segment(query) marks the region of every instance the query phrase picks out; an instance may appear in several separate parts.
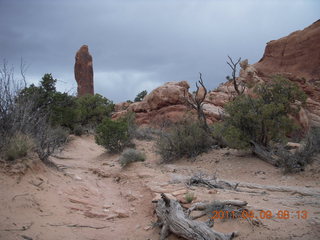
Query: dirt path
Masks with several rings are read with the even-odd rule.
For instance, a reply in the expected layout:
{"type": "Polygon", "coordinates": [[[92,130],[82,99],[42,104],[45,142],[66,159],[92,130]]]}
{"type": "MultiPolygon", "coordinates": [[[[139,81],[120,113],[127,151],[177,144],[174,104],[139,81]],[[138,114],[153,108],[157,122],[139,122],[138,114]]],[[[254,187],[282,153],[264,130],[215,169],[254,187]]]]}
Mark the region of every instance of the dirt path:
{"type": "MultiPolygon", "coordinates": [[[[280,210],[287,210],[292,212],[291,219],[261,219],[263,226],[255,227],[243,219],[235,220],[217,220],[213,228],[221,232],[239,231],[240,235],[237,239],[316,239],[320,234],[320,199],[293,194],[264,191],[257,193],[251,193],[221,190],[210,190],[200,187],[187,188],[184,180],[200,172],[209,176],[215,175],[226,180],[256,183],[268,185],[297,186],[320,191],[320,176],[319,165],[314,166],[302,173],[284,177],[279,170],[247,154],[232,150],[214,150],[197,158],[195,162],[182,160],[173,164],[159,165],[159,156],[155,154],[155,150],[152,142],[137,141],[137,148],[146,152],[147,158],[145,162],[135,163],[125,169],[121,169],[118,163],[118,155],[110,155],[94,143],[93,137],[75,137],[58,156],[52,159],[65,168],[63,173],[48,169],[39,163],[35,165],[20,179],[16,176],[9,176],[1,171],[0,178],[0,239],[31,239],[35,240],[72,239],[92,239],[98,240],[103,239],[136,240],[159,239],[159,227],[152,228],[152,222],[156,221],[153,211],[154,207],[151,201],[157,193],[166,192],[180,199],[184,196],[176,192],[193,191],[197,197],[197,201],[210,201],[220,199],[235,199],[246,200],[255,210],[257,214],[262,210],[269,210],[274,213],[280,210]],[[305,209],[309,214],[307,219],[298,219],[296,213],[305,209]]],[[[169,240],[179,239],[170,235],[169,240]]]]}

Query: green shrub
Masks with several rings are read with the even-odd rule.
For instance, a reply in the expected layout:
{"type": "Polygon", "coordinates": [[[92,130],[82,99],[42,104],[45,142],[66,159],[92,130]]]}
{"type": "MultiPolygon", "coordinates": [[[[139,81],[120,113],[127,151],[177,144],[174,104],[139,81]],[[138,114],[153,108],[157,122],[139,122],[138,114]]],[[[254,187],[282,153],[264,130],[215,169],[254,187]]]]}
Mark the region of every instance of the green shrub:
{"type": "Polygon", "coordinates": [[[204,130],[198,122],[193,122],[187,119],[186,121],[176,124],[165,132],[165,131],[162,132],[156,144],[158,151],[162,158],[165,162],[169,161],[183,157],[194,157],[202,153],[207,151],[213,144],[213,140],[209,133],[204,130]]]}
{"type": "Polygon", "coordinates": [[[6,160],[11,161],[27,156],[28,152],[29,152],[33,149],[34,145],[33,139],[24,134],[20,133],[16,133],[10,140],[7,145],[5,149],[5,156],[6,160]]]}
{"type": "Polygon", "coordinates": [[[146,140],[148,141],[154,139],[155,135],[159,135],[159,131],[155,129],[148,127],[139,127],[141,128],[137,128],[134,134],[134,137],[139,140],[146,140]]]}
{"type": "Polygon", "coordinates": [[[133,162],[139,162],[145,161],[145,154],[137,150],[130,148],[129,148],[125,150],[124,151],[121,155],[119,159],[119,161],[122,167],[124,167],[133,162]]]}
{"type": "Polygon", "coordinates": [[[70,99],[73,103],[73,97],[57,92],[55,86],[57,80],[53,78],[51,74],[45,74],[42,79],[39,86],[32,85],[22,88],[25,84],[24,80],[16,81],[13,75],[14,70],[8,70],[5,62],[2,68],[0,67],[0,82],[0,115],[0,153],[8,160],[13,160],[27,155],[29,151],[34,150],[42,161],[51,166],[55,165],[49,160],[49,156],[60,146],[66,142],[67,136],[65,131],[58,125],[62,124],[63,114],[54,115],[61,110],[69,114],[67,109],[63,109],[69,104],[66,100],[70,99]],[[59,100],[57,105],[56,97],[57,95],[59,100]],[[53,110],[56,105],[58,109],[53,110]],[[53,122],[53,117],[58,117],[56,118],[53,122]]]}
{"type": "Polygon", "coordinates": [[[82,136],[84,133],[85,132],[83,127],[80,125],[76,125],[73,130],[73,133],[77,136],[82,136]]]}
{"type": "Polygon", "coordinates": [[[143,91],[138,94],[137,95],[134,100],[134,102],[138,102],[142,101],[145,96],[147,95],[147,91],[145,90],[143,91]]]}
{"type": "Polygon", "coordinates": [[[128,134],[130,139],[134,138],[136,131],[138,127],[135,122],[135,113],[131,111],[128,111],[125,115],[120,118],[119,121],[126,123],[128,130],[128,134]]]}
{"type": "Polygon", "coordinates": [[[121,152],[123,149],[131,144],[130,138],[129,134],[128,123],[122,120],[120,120],[114,121],[108,118],[107,118],[102,121],[102,123],[97,126],[96,131],[96,135],[95,137],[96,143],[104,147],[110,151],[111,152],[121,152]]]}
{"type": "Polygon", "coordinates": [[[79,120],[81,125],[90,125],[95,126],[100,123],[101,123],[104,118],[109,117],[111,113],[114,109],[114,105],[111,101],[104,97],[98,94],[94,94],[96,95],[86,95],[78,98],[77,101],[77,109],[79,116],[80,120],[79,120]]]}
{"type": "Polygon", "coordinates": [[[56,92],[53,96],[53,103],[52,101],[50,112],[51,110],[50,119],[51,125],[56,126],[61,126],[65,127],[69,129],[73,129],[80,119],[77,102],[77,98],[73,96],[71,96],[66,93],[64,93],[56,92]]]}
{"type": "Polygon", "coordinates": [[[248,148],[250,139],[249,139],[237,128],[233,126],[227,126],[225,123],[221,122],[216,122],[212,127],[212,132],[213,138],[217,140],[220,144],[221,146],[225,147],[227,146],[231,148],[240,149],[248,148]]]}
{"type": "MultiPolygon", "coordinates": [[[[299,107],[293,107],[293,103],[300,101],[302,105],[305,102],[306,98],[305,94],[295,84],[284,78],[277,76],[271,82],[260,84],[254,89],[256,97],[245,95],[238,96],[236,99],[225,106],[226,116],[222,127],[223,131],[221,133],[224,140],[230,147],[243,148],[248,147],[251,140],[261,145],[266,146],[272,141],[277,142],[283,141],[287,135],[298,129],[289,115],[295,115],[299,111],[299,107]]],[[[219,126],[216,132],[216,134],[219,134],[219,126]]]]}
{"type": "Polygon", "coordinates": [[[184,196],[184,198],[187,203],[191,203],[192,201],[196,199],[195,194],[192,192],[187,192],[184,196]]]}

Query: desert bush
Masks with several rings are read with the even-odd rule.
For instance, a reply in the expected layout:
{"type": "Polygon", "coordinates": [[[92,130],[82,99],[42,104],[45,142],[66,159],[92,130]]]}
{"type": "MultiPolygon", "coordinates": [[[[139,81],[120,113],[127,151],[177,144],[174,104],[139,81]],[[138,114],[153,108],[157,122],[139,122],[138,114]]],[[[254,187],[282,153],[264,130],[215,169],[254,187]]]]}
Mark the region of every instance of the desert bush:
{"type": "Polygon", "coordinates": [[[271,141],[280,142],[284,140],[286,136],[296,130],[298,129],[293,120],[289,118],[290,113],[293,115],[299,111],[299,104],[296,108],[292,105],[298,101],[302,104],[306,101],[306,97],[302,90],[295,84],[284,78],[279,76],[277,76],[270,82],[258,85],[254,90],[256,96],[254,97],[247,95],[241,95],[237,97],[231,102],[225,106],[226,115],[223,124],[224,131],[222,133],[224,141],[228,143],[232,147],[241,148],[250,146],[250,141],[253,141],[263,146],[267,146],[271,141]]]}
{"type": "Polygon", "coordinates": [[[305,166],[311,163],[314,155],[320,153],[320,127],[314,127],[309,130],[308,134],[302,144],[303,145],[302,149],[298,150],[293,153],[289,151],[282,146],[275,150],[274,154],[278,157],[278,165],[283,169],[284,173],[288,173],[295,172],[303,170],[305,166]]]}
{"type": "Polygon", "coordinates": [[[133,162],[140,162],[145,161],[145,154],[137,150],[130,148],[129,148],[125,150],[124,151],[121,155],[119,159],[119,161],[122,167],[124,167],[133,162]]]}
{"type": "Polygon", "coordinates": [[[70,130],[74,129],[76,125],[79,125],[80,120],[80,116],[78,108],[77,99],[75,96],[71,96],[66,93],[64,93],[56,92],[53,97],[53,101],[51,105],[50,112],[50,121],[51,125],[56,126],[61,126],[69,129],[70,130]]]}
{"type": "Polygon", "coordinates": [[[80,125],[76,125],[73,130],[73,133],[77,136],[82,136],[83,135],[85,131],[83,127],[80,125]]]}
{"type": "Polygon", "coordinates": [[[225,147],[227,146],[231,148],[240,149],[244,149],[249,147],[249,143],[250,139],[246,138],[246,136],[242,134],[242,132],[238,129],[233,126],[228,126],[223,122],[217,122],[211,126],[213,138],[217,140],[217,141],[221,147],[225,147]]]}
{"type": "Polygon", "coordinates": [[[101,123],[104,118],[109,117],[111,113],[114,109],[114,105],[111,101],[104,97],[98,94],[94,94],[96,95],[86,95],[78,98],[77,101],[77,109],[79,116],[79,123],[82,125],[91,125],[94,127],[101,123]]]}
{"type": "Polygon", "coordinates": [[[128,135],[130,139],[134,138],[136,133],[136,131],[138,128],[138,127],[135,122],[135,113],[131,111],[129,111],[118,120],[123,122],[127,125],[128,131],[128,135]]]}
{"type": "Polygon", "coordinates": [[[194,157],[200,154],[207,151],[213,144],[213,140],[209,132],[205,131],[200,123],[191,121],[192,120],[186,120],[186,121],[176,124],[172,127],[166,131],[162,132],[156,144],[158,151],[162,158],[164,162],[172,161],[174,159],[184,157],[194,157]]]}
{"type": "Polygon", "coordinates": [[[129,133],[128,123],[126,121],[122,120],[112,120],[108,118],[105,118],[102,122],[102,123],[97,126],[96,131],[96,135],[95,137],[96,143],[104,147],[110,151],[111,152],[121,152],[123,149],[131,144],[131,139],[129,133]]]}
{"type": "Polygon", "coordinates": [[[24,155],[30,147],[30,141],[24,136],[28,136],[34,144],[33,149],[37,152],[40,159],[45,163],[49,163],[48,157],[60,146],[65,142],[66,136],[64,130],[52,128],[52,124],[50,122],[51,108],[53,101],[53,93],[56,91],[54,85],[56,81],[50,74],[46,74],[41,81],[41,86],[37,87],[33,85],[27,87],[24,78],[24,74],[22,80],[16,80],[13,75],[13,71],[9,71],[5,64],[0,70],[0,149],[3,153],[9,143],[10,146],[7,160],[24,155]]]}
{"type": "Polygon", "coordinates": [[[138,94],[137,95],[134,100],[134,102],[138,102],[142,101],[147,94],[147,91],[145,90],[143,91],[138,94]]]}
{"type": "Polygon", "coordinates": [[[60,147],[66,143],[68,136],[68,132],[64,129],[60,127],[56,127],[54,128],[49,125],[45,122],[41,123],[38,126],[39,130],[34,133],[35,136],[36,148],[35,150],[41,160],[45,163],[52,166],[52,163],[48,160],[51,155],[60,147]]]}
{"type": "Polygon", "coordinates": [[[145,140],[149,141],[154,139],[155,137],[155,135],[159,135],[160,133],[160,131],[156,129],[148,127],[140,127],[135,130],[134,137],[135,138],[139,140],[145,140]]]}
{"type": "Polygon", "coordinates": [[[9,141],[5,147],[4,150],[5,159],[9,161],[11,161],[27,156],[28,153],[33,150],[34,144],[33,139],[26,135],[21,133],[16,133],[9,141]]]}
{"type": "Polygon", "coordinates": [[[196,199],[195,194],[192,192],[187,192],[184,196],[184,198],[187,203],[191,203],[192,201],[196,199]]]}

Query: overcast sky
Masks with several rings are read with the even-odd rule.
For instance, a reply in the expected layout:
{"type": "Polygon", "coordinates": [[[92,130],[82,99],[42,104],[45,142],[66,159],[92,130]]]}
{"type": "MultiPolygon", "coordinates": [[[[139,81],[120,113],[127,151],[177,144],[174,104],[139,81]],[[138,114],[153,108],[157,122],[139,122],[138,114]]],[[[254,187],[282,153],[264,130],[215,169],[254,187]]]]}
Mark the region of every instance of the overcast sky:
{"type": "Polygon", "coordinates": [[[166,82],[186,80],[193,85],[198,78],[198,73],[202,72],[204,81],[210,90],[222,83],[230,72],[226,63],[227,55],[249,59],[249,63],[256,63],[262,57],[266,42],[285,36],[294,31],[303,29],[320,18],[320,0],[170,0],[106,0],[102,1],[74,0],[0,0],[0,58],[5,59],[17,69],[21,58],[29,66],[26,75],[29,83],[38,83],[44,73],[52,73],[58,80],[58,90],[76,92],[76,83],[73,70],[75,53],[83,44],[87,44],[93,57],[95,91],[116,102],[132,99],[145,88],[148,92],[166,82]]]}

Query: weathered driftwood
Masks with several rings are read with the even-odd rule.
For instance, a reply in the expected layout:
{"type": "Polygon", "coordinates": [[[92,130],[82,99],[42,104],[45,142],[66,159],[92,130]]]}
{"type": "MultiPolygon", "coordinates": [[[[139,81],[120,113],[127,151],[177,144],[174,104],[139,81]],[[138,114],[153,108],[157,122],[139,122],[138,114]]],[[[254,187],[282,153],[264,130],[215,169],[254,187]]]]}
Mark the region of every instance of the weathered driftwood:
{"type": "MultiPolygon", "coordinates": [[[[213,211],[217,211],[221,210],[226,212],[233,212],[233,216],[235,216],[234,213],[239,213],[241,216],[241,212],[248,209],[243,208],[247,205],[247,201],[233,200],[228,200],[220,201],[222,200],[217,200],[209,203],[198,202],[193,204],[187,211],[188,217],[192,211],[201,211],[201,213],[196,215],[190,216],[191,219],[197,219],[207,215],[211,218],[213,211]]],[[[211,222],[213,226],[213,219],[211,222]]]]}
{"type": "Polygon", "coordinates": [[[192,220],[186,215],[181,206],[177,201],[167,198],[166,194],[161,194],[162,198],[157,202],[156,209],[156,213],[162,226],[160,240],[164,240],[168,236],[170,232],[175,234],[188,240],[227,240],[231,239],[236,236],[235,232],[227,234],[216,232],[203,222],[192,220]]]}
{"type": "Polygon", "coordinates": [[[252,148],[252,152],[257,155],[260,159],[272,165],[279,167],[281,164],[281,160],[279,156],[277,156],[269,149],[260,145],[253,141],[251,141],[252,148]]]}
{"type": "Polygon", "coordinates": [[[303,148],[293,153],[289,151],[283,146],[279,146],[275,148],[263,146],[253,141],[250,142],[252,147],[252,152],[256,154],[259,158],[275,166],[280,167],[286,172],[298,172],[304,170],[305,166],[311,162],[314,155],[320,152],[320,128],[311,128],[306,139],[306,143],[304,144],[303,148]]]}
{"type": "Polygon", "coordinates": [[[309,196],[313,197],[320,198],[320,190],[312,189],[313,188],[298,187],[278,186],[268,185],[264,185],[242,182],[233,182],[224,180],[210,179],[205,179],[204,177],[200,176],[195,176],[190,178],[190,180],[186,183],[189,185],[196,185],[204,186],[208,188],[215,188],[228,190],[239,191],[243,192],[247,191],[249,192],[250,191],[245,189],[259,189],[267,191],[276,192],[287,192],[293,194],[299,194],[303,196],[309,196]]]}
{"type": "Polygon", "coordinates": [[[237,188],[237,185],[231,185],[231,184],[227,182],[222,180],[212,179],[209,180],[202,177],[204,176],[200,175],[195,175],[188,180],[187,184],[190,185],[195,185],[202,186],[210,188],[226,189],[233,190],[237,188]]]}
{"type": "Polygon", "coordinates": [[[215,201],[212,203],[205,203],[199,202],[192,205],[189,209],[190,212],[195,210],[202,211],[208,208],[214,204],[217,205],[221,206],[230,205],[238,207],[243,207],[247,205],[248,203],[246,201],[236,200],[225,200],[223,201],[215,201]]]}

